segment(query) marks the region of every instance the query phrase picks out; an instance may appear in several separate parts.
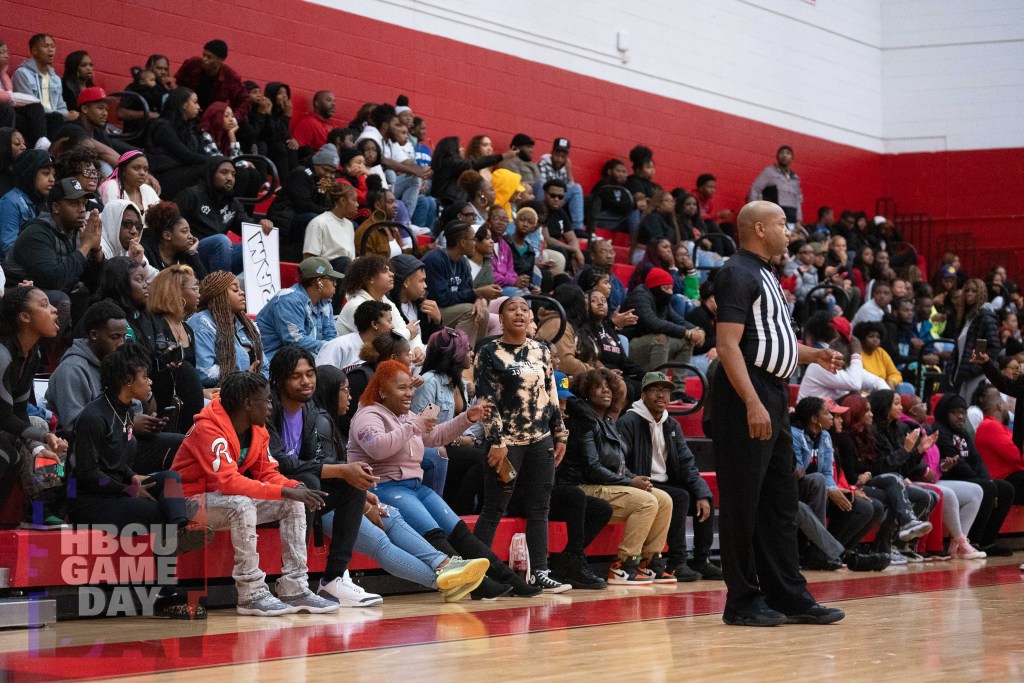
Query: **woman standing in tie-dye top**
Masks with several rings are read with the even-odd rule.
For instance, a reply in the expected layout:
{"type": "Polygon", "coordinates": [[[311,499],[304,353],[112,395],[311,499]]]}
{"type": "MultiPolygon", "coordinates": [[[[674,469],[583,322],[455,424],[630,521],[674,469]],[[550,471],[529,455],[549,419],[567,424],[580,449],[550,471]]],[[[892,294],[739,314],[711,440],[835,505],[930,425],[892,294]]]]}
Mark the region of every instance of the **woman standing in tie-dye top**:
{"type": "Polygon", "coordinates": [[[549,592],[560,592],[569,588],[549,578],[547,566],[548,542],[548,513],[555,468],[564,454],[567,435],[559,408],[549,345],[528,337],[528,328],[532,320],[532,313],[526,301],[520,297],[509,297],[498,310],[503,332],[502,337],[484,342],[477,355],[475,367],[476,398],[491,402],[494,407],[484,425],[485,439],[489,445],[488,462],[491,468],[485,480],[485,501],[474,532],[484,543],[490,545],[516,485],[522,487],[527,514],[526,531],[533,585],[549,592]],[[496,472],[506,457],[517,474],[509,483],[503,482],[496,472]]]}

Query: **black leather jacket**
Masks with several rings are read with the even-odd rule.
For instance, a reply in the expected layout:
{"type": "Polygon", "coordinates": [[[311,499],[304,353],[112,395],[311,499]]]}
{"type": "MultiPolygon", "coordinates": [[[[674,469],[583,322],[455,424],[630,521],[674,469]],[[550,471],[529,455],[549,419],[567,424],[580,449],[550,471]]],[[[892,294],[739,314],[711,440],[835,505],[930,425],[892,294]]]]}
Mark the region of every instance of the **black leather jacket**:
{"type": "Polygon", "coordinates": [[[626,468],[627,445],[620,435],[614,421],[608,418],[600,420],[588,404],[580,398],[568,398],[566,411],[569,436],[565,457],[556,474],[556,482],[564,484],[630,485],[635,475],[626,468]]]}

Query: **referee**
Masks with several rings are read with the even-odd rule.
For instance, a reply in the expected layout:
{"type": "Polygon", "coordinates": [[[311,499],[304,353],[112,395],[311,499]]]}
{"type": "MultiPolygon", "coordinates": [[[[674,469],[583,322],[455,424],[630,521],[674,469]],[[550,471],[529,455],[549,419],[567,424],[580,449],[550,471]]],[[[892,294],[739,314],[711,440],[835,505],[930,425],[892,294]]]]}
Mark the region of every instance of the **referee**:
{"type": "Polygon", "coordinates": [[[798,488],[788,413],[789,394],[788,381],[799,363],[815,362],[835,373],[836,351],[798,345],[784,294],[769,262],[787,251],[788,239],[786,215],[778,205],[761,200],[745,204],[737,219],[741,247],[719,272],[715,281],[717,308],[717,349],[723,371],[715,373],[710,390],[711,432],[720,498],[720,534],[722,567],[728,591],[723,620],[728,625],[773,626],[785,623],[824,624],[837,622],[846,615],[840,610],[816,604],[799,569],[796,517],[798,506],[798,488]]]}

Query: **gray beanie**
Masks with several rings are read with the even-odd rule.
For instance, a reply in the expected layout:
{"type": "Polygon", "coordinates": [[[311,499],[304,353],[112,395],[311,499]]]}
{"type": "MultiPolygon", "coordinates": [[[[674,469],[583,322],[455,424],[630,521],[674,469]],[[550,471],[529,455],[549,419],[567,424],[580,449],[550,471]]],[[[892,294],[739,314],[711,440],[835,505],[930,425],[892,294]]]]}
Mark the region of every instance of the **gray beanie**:
{"type": "Polygon", "coordinates": [[[340,158],[336,146],[331,143],[325,143],[312,157],[312,161],[314,165],[327,165],[337,168],[340,163],[340,158]]]}

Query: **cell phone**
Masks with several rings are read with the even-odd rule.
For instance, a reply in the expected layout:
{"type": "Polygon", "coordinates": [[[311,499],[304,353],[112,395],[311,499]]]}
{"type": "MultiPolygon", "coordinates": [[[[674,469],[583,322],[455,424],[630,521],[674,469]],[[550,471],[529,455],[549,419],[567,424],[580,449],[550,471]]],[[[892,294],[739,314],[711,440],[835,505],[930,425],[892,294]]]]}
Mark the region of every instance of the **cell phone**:
{"type": "Polygon", "coordinates": [[[502,460],[497,470],[498,477],[505,483],[511,483],[517,476],[517,472],[509,460],[506,455],[502,460]]]}
{"type": "Polygon", "coordinates": [[[429,402],[420,415],[425,419],[430,420],[436,420],[439,414],[440,410],[440,406],[429,402]]]}
{"type": "Polygon", "coordinates": [[[987,354],[987,339],[980,338],[975,341],[974,351],[979,354],[987,354]]]}
{"type": "Polygon", "coordinates": [[[847,498],[849,502],[853,503],[854,501],[855,495],[854,491],[850,490],[845,490],[841,493],[847,498]]]}

